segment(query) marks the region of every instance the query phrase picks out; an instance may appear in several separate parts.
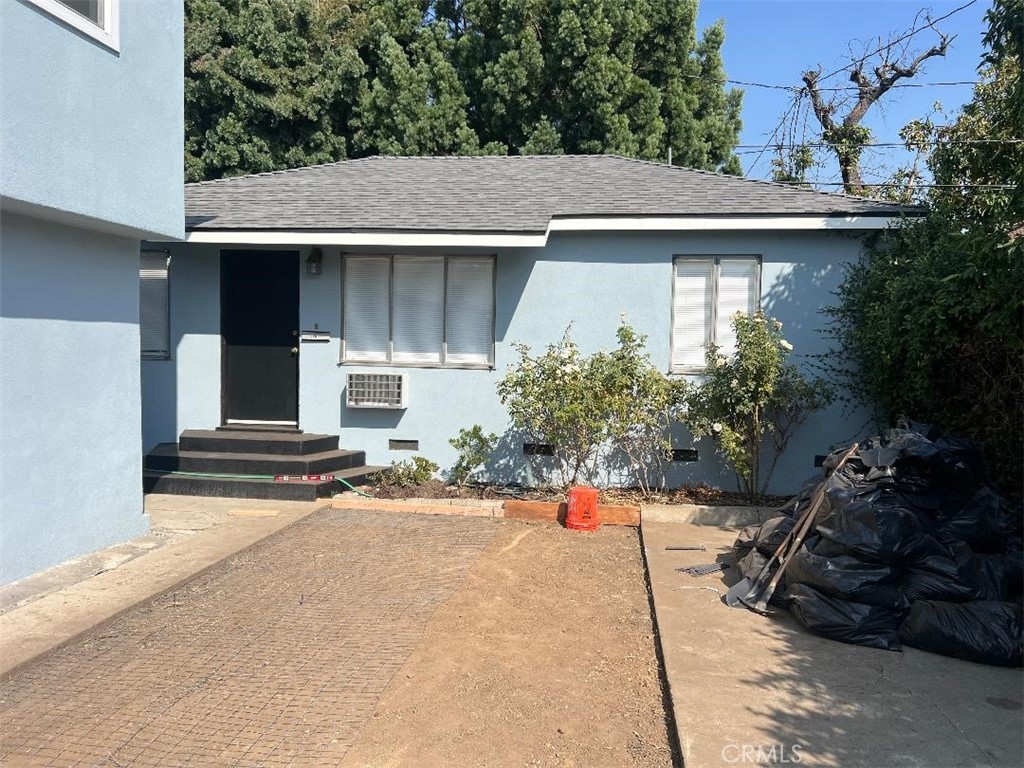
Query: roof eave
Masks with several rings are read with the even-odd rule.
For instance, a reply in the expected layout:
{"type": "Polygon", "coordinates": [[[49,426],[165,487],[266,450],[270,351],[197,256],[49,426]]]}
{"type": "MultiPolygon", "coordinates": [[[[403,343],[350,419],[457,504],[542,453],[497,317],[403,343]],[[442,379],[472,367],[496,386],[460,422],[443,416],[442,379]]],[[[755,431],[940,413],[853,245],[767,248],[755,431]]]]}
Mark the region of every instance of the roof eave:
{"type": "Polygon", "coordinates": [[[337,230],[308,228],[269,229],[261,228],[216,228],[202,225],[187,228],[185,241],[195,243],[213,243],[247,245],[284,245],[430,247],[544,247],[551,232],[611,232],[752,231],[871,231],[885,229],[904,218],[905,214],[879,212],[867,214],[714,216],[554,216],[545,231],[402,230],[360,229],[337,230]]]}

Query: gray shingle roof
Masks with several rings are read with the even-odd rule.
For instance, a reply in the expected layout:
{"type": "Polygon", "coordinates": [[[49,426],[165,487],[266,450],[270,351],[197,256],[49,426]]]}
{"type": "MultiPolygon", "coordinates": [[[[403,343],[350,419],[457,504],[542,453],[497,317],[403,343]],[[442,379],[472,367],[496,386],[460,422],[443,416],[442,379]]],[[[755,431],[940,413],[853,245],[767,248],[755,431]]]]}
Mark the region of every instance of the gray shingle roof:
{"type": "Polygon", "coordinates": [[[186,227],[190,230],[246,229],[259,230],[491,232],[543,233],[553,217],[592,216],[850,216],[893,216],[901,210],[895,204],[605,155],[569,156],[443,157],[375,157],[185,185],[186,227]]]}

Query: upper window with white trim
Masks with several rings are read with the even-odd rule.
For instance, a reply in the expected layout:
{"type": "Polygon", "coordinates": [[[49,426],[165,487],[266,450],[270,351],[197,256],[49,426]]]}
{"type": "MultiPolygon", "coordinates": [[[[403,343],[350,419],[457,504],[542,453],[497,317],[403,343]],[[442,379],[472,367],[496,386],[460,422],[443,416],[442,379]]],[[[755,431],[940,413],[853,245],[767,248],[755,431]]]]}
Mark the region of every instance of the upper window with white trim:
{"type": "Polygon", "coordinates": [[[170,359],[169,322],[169,302],[168,275],[169,257],[167,251],[143,251],[140,255],[140,327],[141,355],[143,359],[170,359]]]}
{"type": "Polygon", "coordinates": [[[115,51],[119,51],[119,0],[27,0],[33,4],[72,27],[97,40],[115,51]]]}
{"type": "Polygon", "coordinates": [[[731,320],[736,312],[752,314],[759,308],[760,284],[760,258],[752,256],[676,256],[673,267],[673,310],[671,371],[677,373],[701,372],[705,367],[705,346],[710,343],[719,347],[723,355],[730,356],[735,353],[736,340],[731,320]]]}
{"type": "Polygon", "coordinates": [[[494,277],[495,261],[493,256],[350,256],[344,256],[343,281],[343,319],[342,362],[462,367],[492,367],[494,359],[494,277]]]}

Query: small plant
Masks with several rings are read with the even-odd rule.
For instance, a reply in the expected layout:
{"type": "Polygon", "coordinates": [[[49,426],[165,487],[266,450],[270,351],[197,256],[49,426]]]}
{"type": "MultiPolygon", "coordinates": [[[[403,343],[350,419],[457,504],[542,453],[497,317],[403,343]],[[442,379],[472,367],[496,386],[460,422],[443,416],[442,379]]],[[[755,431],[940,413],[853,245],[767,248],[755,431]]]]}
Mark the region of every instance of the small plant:
{"type": "Polygon", "coordinates": [[[741,491],[755,501],[765,493],[779,458],[796,426],[804,422],[811,412],[825,408],[833,399],[832,388],[824,380],[805,381],[795,365],[787,361],[793,346],[781,336],[782,324],[759,311],[753,315],[738,313],[731,318],[737,341],[737,353],[728,359],[716,345],[708,345],[706,351],[706,370],[703,382],[689,387],[685,397],[686,408],[680,419],[698,439],[709,435],[715,440],[719,453],[736,473],[741,491]],[[762,454],[766,447],[772,457],[762,476],[762,454]],[[764,442],[769,435],[771,440],[767,447],[764,442]]]}
{"type": "Polygon", "coordinates": [[[393,462],[390,471],[382,472],[379,476],[379,484],[384,487],[414,487],[425,483],[431,480],[439,469],[437,464],[421,456],[415,456],[408,460],[393,462]]]}
{"type": "Polygon", "coordinates": [[[451,471],[451,480],[460,487],[464,486],[470,477],[478,468],[484,464],[496,447],[499,437],[495,434],[484,434],[482,427],[477,424],[468,429],[461,429],[456,437],[449,440],[449,444],[458,452],[458,457],[451,471]]]}

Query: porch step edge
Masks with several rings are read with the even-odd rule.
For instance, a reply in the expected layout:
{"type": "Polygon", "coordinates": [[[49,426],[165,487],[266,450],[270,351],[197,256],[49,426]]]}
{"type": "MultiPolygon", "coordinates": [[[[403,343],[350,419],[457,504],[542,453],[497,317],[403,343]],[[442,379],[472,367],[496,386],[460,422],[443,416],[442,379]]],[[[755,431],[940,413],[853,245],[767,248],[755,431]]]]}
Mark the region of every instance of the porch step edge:
{"type": "Polygon", "coordinates": [[[360,467],[366,463],[365,451],[341,449],[296,455],[267,453],[252,453],[181,450],[177,443],[162,443],[153,448],[146,456],[144,465],[146,469],[162,471],[186,471],[237,474],[262,474],[267,475],[290,474],[327,474],[360,467]]]}

